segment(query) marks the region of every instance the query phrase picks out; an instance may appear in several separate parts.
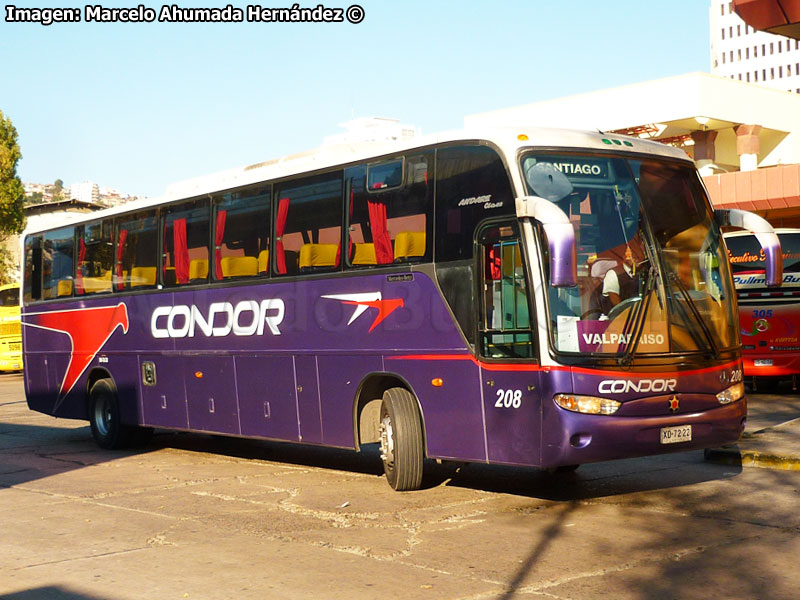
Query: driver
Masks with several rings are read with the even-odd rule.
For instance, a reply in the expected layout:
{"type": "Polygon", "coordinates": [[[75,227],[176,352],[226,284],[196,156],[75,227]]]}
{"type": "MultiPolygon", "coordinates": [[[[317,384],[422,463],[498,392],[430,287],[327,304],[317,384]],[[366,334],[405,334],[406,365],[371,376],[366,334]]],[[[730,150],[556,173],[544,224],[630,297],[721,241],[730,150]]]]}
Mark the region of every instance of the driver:
{"type": "Polygon", "coordinates": [[[621,300],[636,296],[638,292],[638,283],[635,277],[635,265],[630,247],[626,246],[623,262],[615,267],[608,270],[603,280],[602,296],[608,300],[609,308],[617,305],[621,300]]]}

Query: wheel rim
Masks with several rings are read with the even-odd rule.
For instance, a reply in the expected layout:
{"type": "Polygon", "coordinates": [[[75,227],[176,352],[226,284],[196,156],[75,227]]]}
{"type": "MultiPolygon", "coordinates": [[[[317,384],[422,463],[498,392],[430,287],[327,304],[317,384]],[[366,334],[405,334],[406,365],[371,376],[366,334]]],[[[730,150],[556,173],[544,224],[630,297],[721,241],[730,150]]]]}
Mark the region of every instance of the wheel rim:
{"type": "Polygon", "coordinates": [[[382,460],[389,470],[393,469],[394,463],[394,449],[393,428],[391,420],[388,414],[385,414],[381,420],[380,427],[380,451],[382,460]]]}
{"type": "Polygon", "coordinates": [[[110,403],[105,395],[101,395],[97,400],[94,407],[94,419],[98,433],[102,436],[106,436],[109,434],[113,420],[110,403]]]}

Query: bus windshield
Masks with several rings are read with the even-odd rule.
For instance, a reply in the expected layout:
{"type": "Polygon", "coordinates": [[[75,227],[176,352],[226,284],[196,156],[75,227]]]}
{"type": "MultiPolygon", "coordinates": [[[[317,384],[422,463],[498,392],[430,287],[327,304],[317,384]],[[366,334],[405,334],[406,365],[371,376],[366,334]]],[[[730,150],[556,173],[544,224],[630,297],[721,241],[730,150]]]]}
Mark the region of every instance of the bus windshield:
{"type": "MultiPolygon", "coordinates": [[[[729,259],[736,284],[745,287],[765,287],[765,281],[763,275],[765,268],[765,255],[757,238],[751,234],[744,234],[734,233],[726,237],[729,259]],[[747,277],[760,274],[760,277],[747,277]]],[[[777,233],[781,243],[783,258],[784,285],[800,285],[800,239],[800,231],[784,231],[778,230],[777,233]]]]}
{"type": "Polygon", "coordinates": [[[529,193],[555,203],[569,218],[575,230],[578,267],[578,286],[557,288],[549,286],[548,310],[552,345],[557,352],[610,355],[629,360],[636,354],[655,354],[700,352],[716,356],[738,344],[733,305],[732,282],[718,227],[696,171],[689,165],[654,158],[636,159],[607,155],[530,153],[523,156],[522,167],[529,193]]]}

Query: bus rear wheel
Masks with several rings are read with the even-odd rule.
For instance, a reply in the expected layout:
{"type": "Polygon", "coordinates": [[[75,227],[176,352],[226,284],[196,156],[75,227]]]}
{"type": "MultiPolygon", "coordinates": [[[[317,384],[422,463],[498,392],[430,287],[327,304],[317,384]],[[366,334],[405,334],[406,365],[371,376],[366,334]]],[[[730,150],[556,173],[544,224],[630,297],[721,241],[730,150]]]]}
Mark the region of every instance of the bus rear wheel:
{"type": "Polygon", "coordinates": [[[415,398],[409,391],[403,388],[391,388],[384,392],[380,415],[380,449],[385,475],[390,486],[397,491],[407,491],[420,489],[422,481],[424,455],[421,419],[415,398]]]}
{"type": "Polygon", "coordinates": [[[89,395],[89,420],[93,437],[98,446],[105,449],[119,449],[145,443],[152,436],[152,429],[135,427],[124,425],[121,421],[121,415],[116,390],[110,379],[99,379],[91,388],[89,395]]]}

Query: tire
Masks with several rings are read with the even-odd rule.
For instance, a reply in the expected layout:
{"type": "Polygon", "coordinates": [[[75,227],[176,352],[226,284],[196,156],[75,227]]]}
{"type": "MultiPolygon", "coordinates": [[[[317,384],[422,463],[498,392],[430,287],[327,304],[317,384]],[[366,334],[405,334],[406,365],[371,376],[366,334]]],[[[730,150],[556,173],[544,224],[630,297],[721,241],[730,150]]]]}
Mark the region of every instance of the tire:
{"type": "Polygon", "coordinates": [[[408,491],[420,489],[422,481],[424,454],[422,424],[415,397],[405,388],[392,388],[384,392],[380,415],[380,449],[385,475],[390,486],[397,491],[408,491]]]}
{"type": "Polygon", "coordinates": [[[118,400],[115,387],[110,379],[100,379],[92,387],[89,393],[89,418],[92,435],[98,445],[104,449],[120,449],[135,445],[141,445],[146,443],[152,435],[152,429],[130,426],[122,424],[118,400]]]}

